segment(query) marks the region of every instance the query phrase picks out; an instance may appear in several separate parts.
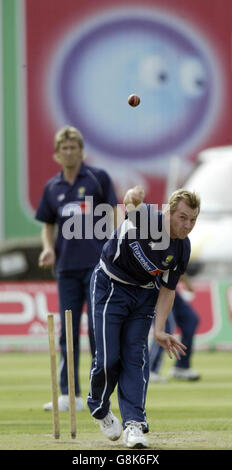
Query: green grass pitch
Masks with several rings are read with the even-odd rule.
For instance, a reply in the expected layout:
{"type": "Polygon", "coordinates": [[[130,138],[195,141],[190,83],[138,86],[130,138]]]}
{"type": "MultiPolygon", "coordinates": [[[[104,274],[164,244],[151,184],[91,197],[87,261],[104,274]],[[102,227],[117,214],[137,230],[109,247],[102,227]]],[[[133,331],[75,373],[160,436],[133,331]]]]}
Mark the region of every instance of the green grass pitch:
{"type": "MultiPolygon", "coordinates": [[[[194,352],[193,365],[202,375],[202,379],[198,382],[182,382],[171,380],[164,384],[149,384],[146,409],[150,430],[148,437],[151,449],[160,450],[232,450],[232,359],[231,352],[194,352]]],[[[69,414],[65,412],[60,413],[60,427],[61,435],[59,441],[53,438],[52,413],[43,411],[42,405],[51,399],[50,376],[50,365],[48,353],[29,353],[16,352],[12,353],[1,353],[0,358],[0,450],[115,450],[124,449],[122,439],[115,442],[108,441],[103,435],[87,409],[76,414],[77,424],[77,437],[73,441],[69,434],[69,414]]],[[[80,370],[83,397],[86,398],[88,393],[88,378],[90,363],[90,355],[84,351],[81,356],[80,370]]],[[[117,402],[116,390],[112,397],[112,410],[120,418],[117,402]]],[[[173,363],[167,356],[164,363],[163,375],[167,375],[173,363]]],[[[57,354],[57,368],[58,366],[59,354],[57,354]]]]}

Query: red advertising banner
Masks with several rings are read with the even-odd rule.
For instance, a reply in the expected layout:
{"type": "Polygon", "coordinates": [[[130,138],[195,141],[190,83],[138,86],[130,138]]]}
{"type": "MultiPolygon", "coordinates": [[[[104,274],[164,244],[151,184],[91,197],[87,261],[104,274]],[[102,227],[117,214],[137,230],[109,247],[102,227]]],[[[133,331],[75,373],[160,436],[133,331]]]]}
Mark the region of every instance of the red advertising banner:
{"type": "MultiPolygon", "coordinates": [[[[18,348],[22,350],[48,349],[47,318],[48,313],[54,314],[55,322],[55,331],[57,339],[57,348],[60,328],[60,319],[58,311],[57,285],[54,281],[47,282],[0,282],[0,350],[14,350],[18,348]]],[[[223,288],[207,281],[195,281],[194,286],[195,294],[194,299],[190,302],[199,316],[199,325],[196,334],[195,346],[199,348],[201,347],[206,348],[213,344],[216,348],[218,339],[221,345],[227,342],[227,347],[231,347],[232,343],[227,324],[229,314],[225,306],[227,303],[227,298],[221,294],[223,288]]],[[[86,310],[84,306],[81,324],[81,347],[86,350],[88,347],[88,327],[86,310]]],[[[230,322],[230,328],[232,332],[232,323],[230,322]]],[[[227,288],[226,293],[231,291],[227,288]]]]}
{"type": "MultiPolygon", "coordinates": [[[[57,288],[56,283],[52,281],[46,282],[1,282],[0,287],[0,349],[7,350],[18,348],[23,349],[47,349],[48,345],[47,316],[49,313],[54,314],[55,326],[55,333],[58,339],[60,328],[60,320],[58,304],[57,288]]],[[[83,312],[80,332],[82,337],[87,337],[87,317],[84,310],[83,312]]],[[[87,339],[81,344],[83,345],[87,339]]]]}

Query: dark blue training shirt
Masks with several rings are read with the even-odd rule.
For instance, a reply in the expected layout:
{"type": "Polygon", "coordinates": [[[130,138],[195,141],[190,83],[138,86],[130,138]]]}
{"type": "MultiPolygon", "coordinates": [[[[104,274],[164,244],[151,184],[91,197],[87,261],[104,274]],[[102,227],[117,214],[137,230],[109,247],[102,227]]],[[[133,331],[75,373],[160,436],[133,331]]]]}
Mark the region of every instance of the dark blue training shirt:
{"type": "Polygon", "coordinates": [[[99,204],[108,204],[112,206],[116,206],[118,201],[109,175],[103,170],[82,163],[80,170],[73,185],[70,185],[63,177],[62,171],[48,181],[46,185],[35,216],[38,220],[46,223],[58,225],[58,232],[55,246],[56,256],[56,264],[55,268],[56,272],[84,269],[93,267],[98,263],[101,254],[102,248],[107,239],[106,237],[100,240],[94,236],[94,228],[99,220],[104,217],[104,213],[101,215],[93,215],[96,208],[99,204]],[[68,228],[68,239],[64,237],[67,233],[63,228],[68,228]]]}
{"type": "Polygon", "coordinates": [[[154,287],[159,289],[161,284],[174,291],[180,277],[186,270],[190,255],[190,241],[188,237],[183,240],[179,239],[169,239],[168,235],[164,227],[162,228],[162,213],[158,211],[155,212],[152,205],[144,204],[140,207],[147,213],[148,229],[148,237],[141,238],[141,230],[146,223],[146,217],[141,220],[141,210],[137,212],[136,219],[130,220],[130,213],[106,243],[103,248],[101,259],[101,263],[104,269],[121,280],[130,284],[154,287]],[[155,239],[150,236],[150,227],[152,218],[156,218],[158,222],[158,228],[163,237],[166,241],[167,248],[163,249],[157,249],[161,240],[160,235],[155,239]]]}

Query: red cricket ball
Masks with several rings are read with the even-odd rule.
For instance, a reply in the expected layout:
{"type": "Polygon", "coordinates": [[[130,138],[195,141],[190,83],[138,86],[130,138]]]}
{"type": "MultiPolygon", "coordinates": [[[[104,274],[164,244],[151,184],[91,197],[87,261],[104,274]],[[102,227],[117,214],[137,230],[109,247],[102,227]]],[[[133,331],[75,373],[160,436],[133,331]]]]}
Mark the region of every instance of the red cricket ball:
{"type": "Polygon", "coordinates": [[[140,98],[139,96],[135,94],[131,94],[128,98],[128,102],[130,106],[135,107],[139,105],[140,103],[140,98]]]}

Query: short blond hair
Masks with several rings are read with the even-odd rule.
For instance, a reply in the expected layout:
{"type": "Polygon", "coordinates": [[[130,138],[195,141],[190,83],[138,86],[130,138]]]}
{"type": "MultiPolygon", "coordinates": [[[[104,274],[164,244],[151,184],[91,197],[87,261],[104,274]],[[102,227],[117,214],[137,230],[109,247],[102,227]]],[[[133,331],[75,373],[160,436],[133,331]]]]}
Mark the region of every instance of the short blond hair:
{"type": "Polygon", "coordinates": [[[200,198],[198,194],[181,188],[173,192],[170,196],[168,202],[170,210],[170,213],[174,213],[177,208],[179,202],[183,200],[191,209],[198,209],[198,215],[200,211],[200,198]]]}
{"type": "Polygon", "coordinates": [[[54,146],[56,153],[59,149],[59,147],[61,143],[67,140],[73,140],[77,141],[82,150],[84,146],[84,142],[83,137],[80,131],[74,127],[70,126],[66,126],[62,128],[55,134],[54,142],[54,146]]]}

